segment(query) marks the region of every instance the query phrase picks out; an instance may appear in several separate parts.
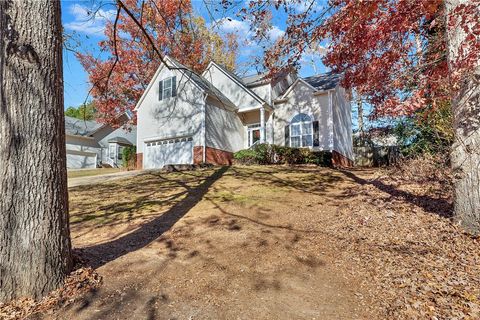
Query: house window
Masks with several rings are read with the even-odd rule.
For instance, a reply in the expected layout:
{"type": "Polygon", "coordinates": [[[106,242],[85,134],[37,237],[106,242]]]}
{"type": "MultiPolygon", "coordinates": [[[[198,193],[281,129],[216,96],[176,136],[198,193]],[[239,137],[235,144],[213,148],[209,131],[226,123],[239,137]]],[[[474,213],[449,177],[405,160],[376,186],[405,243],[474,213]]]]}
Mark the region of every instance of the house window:
{"type": "Polygon", "coordinates": [[[290,126],[290,147],[313,147],[313,128],[312,121],[311,117],[305,114],[297,114],[292,120],[290,126]]]}
{"type": "Polygon", "coordinates": [[[116,155],[116,145],[114,144],[110,144],[109,147],[109,158],[111,159],[115,159],[116,155]]]}
{"type": "Polygon", "coordinates": [[[167,78],[159,82],[159,100],[167,99],[171,97],[176,96],[176,78],[175,76],[173,77],[167,78]]]}
{"type": "Polygon", "coordinates": [[[250,147],[252,146],[259,141],[260,141],[260,131],[261,127],[260,124],[251,124],[253,125],[249,125],[247,129],[248,135],[248,147],[250,147]]]}
{"type": "Polygon", "coordinates": [[[123,146],[119,146],[118,151],[118,160],[122,160],[123,152],[124,147],[123,146]]]}

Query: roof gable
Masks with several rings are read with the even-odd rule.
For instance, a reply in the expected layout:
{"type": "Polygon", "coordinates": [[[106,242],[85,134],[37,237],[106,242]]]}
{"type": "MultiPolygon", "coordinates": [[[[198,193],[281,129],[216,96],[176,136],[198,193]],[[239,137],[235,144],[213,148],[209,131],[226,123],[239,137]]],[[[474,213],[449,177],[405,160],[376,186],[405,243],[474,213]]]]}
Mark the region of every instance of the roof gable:
{"type": "Polygon", "coordinates": [[[321,74],[303,78],[304,81],[310,84],[310,85],[318,90],[327,90],[334,89],[339,83],[341,79],[341,75],[333,73],[329,73],[321,74]]]}
{"type": "Polygon", "coordinates": [[[321,74],[303,78],[297,78],[295,81],[287,90],[278,100],[285,100],[297,85],[298,83],[302,83],[315,92],[320,92],[335,89],[340,82],[341,78],[341,75],[332,73],[328,73],[324,74],[321,74]]]}
{"type": "Polygon", "coordinates": [[[246,85],[241,78],[240,78],[232,72],[231,72],[224,67],[218,64],[213,61],[210,62],[210,63],[202,74],[203,78],[204,77],[210,68],[215,67],[220,71],[228,78],[245,92],[255,99],[258,103],[263,104],[267,104],[267,102],[260,97],[254,92],[246,86],[246,85]]]}
{"type": "Polygon", "coordinates": [[[159,67],[155,73],[146,89],[137,103],[134,110],[138,110],[138,109],[156,81],[163,68],[171,66],[172,70],[177,71],[184,75],[190,82],[190,83],[196,87],[201,91],[213,97],[218,100],[223,104],[230,106],[235,106],[232,102],[208,81],[187,67],[172,58],[168,56],[165,56],[164,59],[170,66],[166,66],[163,62],[159,67]]]}

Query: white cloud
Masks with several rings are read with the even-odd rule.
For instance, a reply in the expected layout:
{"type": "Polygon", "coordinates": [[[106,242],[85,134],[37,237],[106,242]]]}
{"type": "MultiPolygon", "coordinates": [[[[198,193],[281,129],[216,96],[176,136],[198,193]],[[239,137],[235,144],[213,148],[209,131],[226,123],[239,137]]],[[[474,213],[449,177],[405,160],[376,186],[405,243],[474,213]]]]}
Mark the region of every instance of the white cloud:
{"type": "Polygon", "coordinates": [[[270,40],[275,41],[286,33],[278,27],[276,26],[272,26],[274,27],[268,31],[268,35],[270,39],[270,40]]]}
{"type": "Polygon", "coordinates": [[[64,24],[65,28],[71,30],[90,35],[103,35],[104,30],[106,22],[114,19],[117,10],[106,10],[100,9],[96,10],[88,8],[79,4],[75,4],[69,7],[70,14],[74,17],[74,20],[64,24]]]}
{"type": "MultiPolygon", "coordinates": [[[[250,25],[248,21],[243,21],[234,19],[229,17],[225,17],[218,20],[213,24],[214,28],[218,28],[219,32],[230,33],[236,33],[238,36],[241,43],[252,45],[251,37],[253,36],[253,31],[250,30],[250,25]]],[[[270,41],[275,41],[286,33],[277,26],[273,26],[267,33],[270,41]]]]}
{"type": "Polygon", "coordinates": [[[315,0],[303,0],[299,2],[293,1],[291,1],[292,5],[295,9],[297,12],[302,13],[308,10],[310,12],[314,10],[318,10],[322,9],[322,5],[320,5],[319,1],[315,0]]]}
{"type": "Polygon", "coordinates": [[[248,22],[246,21],[242,21],[234,19],[227,17],[225,17],[218,20],[216,20],[215,24],[219,31],[227,33],[236,33],[243,34],[245,35],[250,33],[250,27],[248,22]]]}

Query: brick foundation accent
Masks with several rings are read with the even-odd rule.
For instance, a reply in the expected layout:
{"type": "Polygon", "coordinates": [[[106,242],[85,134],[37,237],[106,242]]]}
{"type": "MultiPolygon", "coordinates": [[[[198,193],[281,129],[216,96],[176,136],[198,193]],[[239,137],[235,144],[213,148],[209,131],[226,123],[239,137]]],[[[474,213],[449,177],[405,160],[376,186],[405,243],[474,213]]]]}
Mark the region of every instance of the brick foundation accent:
{"type": "MultiPolygon", "coordinates": [[[[210,147],[206,147],[206,163],[217,165],[231,165],[233,161],[233,154],[234,153],[210,147]]],[[[203,146],[194,146],[194,152],[193,156],[194,164],[198,164],[203,162],[203,146]]]]}
{"type": "Polygon", "coordinates": [[[352,167],[354,166],[354,162],[350,159],[341,154],[334,150],[332,152],[332,163],[334,167],[352,167]]]}
{"type": "Polygon", "coordinates": [[[194,146],[193,151],[193,163],[195,164],[199,164],[203,162],[203,147],[201,146],[194,146]]]}
{"type": "Polygon", "coordinates": [[[139,170],[143,169],[143,153],[137,153],[136,156],[136,169],[139,170]]]}

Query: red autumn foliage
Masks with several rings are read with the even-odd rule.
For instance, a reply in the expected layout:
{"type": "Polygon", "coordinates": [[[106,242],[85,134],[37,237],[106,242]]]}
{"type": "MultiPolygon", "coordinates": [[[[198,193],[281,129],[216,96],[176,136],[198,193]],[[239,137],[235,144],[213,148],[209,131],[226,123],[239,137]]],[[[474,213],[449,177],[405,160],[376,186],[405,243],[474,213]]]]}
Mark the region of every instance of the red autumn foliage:
{"type": "MultiPolygon", "coordinates": [[[[183,64],[200,73],[212,59],[225,63],[228,67],[233,68],[236,54],[237,44],[236,38],[230,34],[224,39],[206,29],[204,19],[193,16],[191,2],[187,0],[149,0],[140,2],[135,0],[124,0],[123,4],[143,27],[144,31],[140,29],[136,23],[121,6],[118,12],[118,20],[116,24],[112,21],[107,24],[105,34],[107,39],[99,42],[99,46],[102,53],[101,57],[92,53],[78,53],[77,57],[89,75],[89,80],[92,86],[91,92],[100,121],[117,126],[118,115],[133,109],[146,88],[162,60],[158,53],[170,55],[183,64]],[[146,33],[153,42],[154,46],[149,42],[146,33]]],[[[134,117],[132,123],[137,122],[134,117]]]]}
{"type": "Polygon", "coordinates": [[[283,10],[288,16],[286,34],[266,53],[264,65],[274,73],[299,60],[306,50],[314,48],[323,41],[329,42],[324,63],[335,71],[344,74],[344,87],[354,88],[372,103],[377,115],[386,115],[395,116],[409,114],[428,104],[433,106],[454,96],[463,77],[477,65],[480,57],[480,0],[471,0],[459,5],[452,14],[446,15],[443,0],[383,0],[369,1],[347,0],[331,0],[322,8],[318,8],[317,2],[312,0],[304,1],[303,6],[304,10],[299,12],[298,7],[301,2],[296,0],[253,0],[242,11],[245,18],[254,16],[253,23],[259,28],[266,23],[262,11],[272,10],[272,7],[283,10]],[[461,46],[461,54],[452,64],[448,66],[447,33],[448,28],[462,28],[467,36],[461,46]]]}

